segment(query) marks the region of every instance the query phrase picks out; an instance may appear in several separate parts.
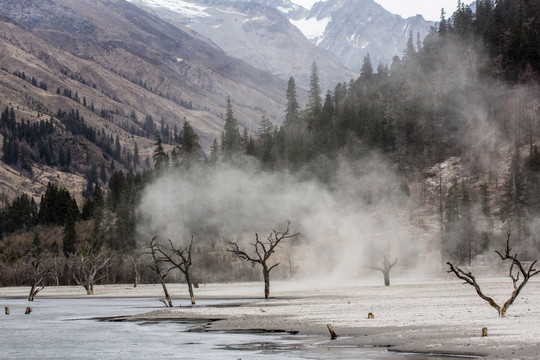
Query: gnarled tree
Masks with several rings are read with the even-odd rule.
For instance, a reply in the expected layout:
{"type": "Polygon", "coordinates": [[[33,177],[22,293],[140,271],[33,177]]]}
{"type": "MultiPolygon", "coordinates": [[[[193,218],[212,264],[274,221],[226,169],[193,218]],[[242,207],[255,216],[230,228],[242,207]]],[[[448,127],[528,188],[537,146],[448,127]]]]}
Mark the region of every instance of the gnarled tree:
{"type": "Polygon", "coordinates": [[[181,271],[185,278],[187,284],[192,306],[196,304],[191,277],[190,268],[192,264],[192,247],[194,238],[192,234],[191,240],[187,248],[179,248],[175,247],[171,240],[168,240],[169,244],[169,248],[166,252],[159,243],[155,243],[157,253],[159,253],[159,261],[171,263],[173,266],[166,271],[169,271],[175,268],[181,271]]]}
{"type": "Polygon", "coordinates": [[[43,281],[48,274],[54,269],[55,265],[53,264],[47,264],[43,251],[40,245],[39,235],[35,234],[34,240],[29,252],[29,259],[33,270],[32,275],[32,282],[30,292],[28,297],[28,301],[33,301],[35,297],[38,293],[44,289],[44,286],[42,285],[43,281]]]}
{"type": "Polygon", "coordinates": [[[380,252],[381,260],[378,264],[375,260],[371,265],[371,268],[375,270],[381,271],[383,273],[384,281],[384,286],[390,286],[390,272],[393,267],[397,264],[398,259],[396,257],[392,262],[390,259],[390,243],[388,242],[385,246],[382,252],[380,252]]]}
{"type": "Polygon", "coordinates": [[[278,263],[271,265],[269,263],[270,258],[275,251],[280,242],[285,239],[301,237],[300,233],[291,234],[289,229],[290,225],[290,220],[284,232],[279,232],[272,229],[272,231],[265,241],[260,241],[257,232],[255,235],[255,242],[250,244],[253,246],[253,253],[251,254],[244,250],[240,249],[237,243],[233,241],[229,241],[229,248],[226,250],[233,253],[239,257],[247,261],[253,263],[251,265],[260,264],[262,268],[265,287],[264,294],[266,299],[270,297],[270,271],[279,265],[278,263]]]}
{"type": "Polygon", "coordinates": [[[495,251],[503,261],[509,260],[511,263],[509,269],[509,276],[512,280],[514,289],[508,300],[501,306],[496,303],[491,297],[485,295],[481,289],[475,277],[471,272],[467,272],[449,262],[446,262],[450,268],[449,273],[454,273],[458,278],[463,280],[467,283],[474,287],[478,295],[498,311],[499,316],[502,317],[506,316],[507,310],[514,302],[530,278],[540,273],[540,270],[536,270],[534,267],[538,260],[533,261],[527,269],[523,264],[522,261],[518,259],[517,254],[511,256],[510,239],[510,234],[507,235],[506,248],[504,254],[498,251],[495,251]],[[520,280],[520,275],[523,278],[520,280]]]}
{"type": "Polygon", "coordinates": [[[160,256],[160,246],[157,242],[157,236],[154,236],[151,241],[149,245],[149,254],[152,258],[152,262],[148,265],[151,270],[157,274],[160,279],[161,284],[166,298],[166,303],[164,302],[166,306],[173,307],[173,304],[165,282],[165,279],[168,274],[173,268],[166,269],[162,266],[163,260],[160,256]]]}
{"type": "Polygon", "coordinates": [[[103,278],[106,274],[103,270],[109,263],[113,256],[104,250],[95,251],[89,243],[79,251],[74,254],[73,259],[75,268],[75,272],[73,273],[73,277],[76,283],[84,287],[87,292],[87,295],[94,295],[94,285],[103,278]]]}

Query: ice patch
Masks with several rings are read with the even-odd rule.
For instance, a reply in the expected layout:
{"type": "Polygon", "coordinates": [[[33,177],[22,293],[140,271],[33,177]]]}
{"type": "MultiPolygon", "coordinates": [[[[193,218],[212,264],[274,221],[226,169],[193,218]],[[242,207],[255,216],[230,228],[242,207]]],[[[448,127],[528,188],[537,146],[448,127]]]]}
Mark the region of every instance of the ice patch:
{"type": "Polygon", "coordinates": [[[238,15],[243,16],[247,16],[243,13],[230,10],[220,9],[221,8],[216,8],[214,9],[223,13],[238,15]]]}
{"type": "Polygon", "coordinates": [[[308,39],[317,43],[321,40],[324,34],[326,28],[331,19],[330,17],[325,18],[318,20],[314,17],[308,19],[292,20],[291,18],[290,22],[300,30],[308,39]]]}
{"type": "Polygon", "coordinates": [[[265,21],[266,19],[266,17],[264,16],[257,16],[259,17],[255,17],[250,19],[246,19],[243,21],[244,23],[252,21],[265,21]]]}

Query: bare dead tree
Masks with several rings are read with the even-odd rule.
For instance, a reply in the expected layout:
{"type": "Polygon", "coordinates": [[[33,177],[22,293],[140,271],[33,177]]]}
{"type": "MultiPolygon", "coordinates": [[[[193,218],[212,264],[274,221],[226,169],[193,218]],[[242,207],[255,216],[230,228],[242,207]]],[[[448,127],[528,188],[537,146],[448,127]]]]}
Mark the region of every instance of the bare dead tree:
{"type": "Polygon", "coordinates": [[[237,243],[233,241],[229,241],[229,246],[228,251],[249,262],[254,266],[256,264],[260,264],[262,268],[265,287],[264,293],[266,300],[270,295],[270,271],[279,265],[279,262],[272,265],[268,263],[270,258],[275,251],[280,242],[285,239],[293,238],[297,238],[302,235],[299,233],[290,234],[290,221],[288,221],[286,229],[284,232],[280,232],[273,230],[264,242],[260,240],[257,233],[255,235],[255,242],[250,244],[254,247],[254,254],[249,254],[244,250],[240,249],[237,243]]]}
{"type": "Polygon", "coordinates": [[[530,278],[540,273],[540,270],[536,270],[534,267],[538,260],[533,261],[527,269],[526,269],[521,260],[518,259],[517,254],[511,256],[510,239],[510,234],[507,235],[506,247],[504,255],[499,251],[495,251],[503,261],[510,260],[511,264],[509,268],[509,276],[512,280],[514,289],[508,300],[501,306],[496,303],[491,297],[485,295],[482,291],[476,279],[471,272],[466,272],[448,261],[447,264],[450,268],[449,273],[454,273],[458,278],[463,280],[467,283],[474,287],[479,296],[497,310],[500,317],[506,316],[507,310],[514,302],[530,278]],[[520,274],[522,278],[520,282],[520,274]]]}
{"type": "Polygon", "coordinates": [[[139,268],[142,262],[144,254],[141,254],[138,250],[137,253],[128,256],[133,265],[134,275],[134,283],[133,287],[137,287],[140,281],[141,276],[139,270],[139,268]]]}
{"type": "Polygon", "coordinates": [[[384,286],[390,286],[390,272],[393,267],[397,264],[398,260],[396,257],[392,262],[390,259],[390,243],[387,243],[382,253],[382,264],[372,264],[371,267],[372,269],[380,271],[383,273],[384,281],[384,286]]]}
{"type": "Polygon", "coordinates": [[[173,307],[173,304],[165,282],[165,279],[168,274],[173,268],[165,269],[161,265],[163,261],[160,258],[159,244],[157,242],[157,236],[154,236],[151,241],[149,245],[149,250],[148,254],[152,257],[152,262],[148,265],[151,270],[157,274],[160,280],[167,302],[163,302],[166,306],[173,307]]]}
{"type": "Polygon", "coordinates": [[[83,247],[85,248],[75,253],[73,259],[76,271],[73,273],[73,277],[76,283],[84,287],[87,292],[87,295],[94,295],[94,287],[95,283],[101,280],[106,274],[106,273],[102,271],[112,259],[112,255],[103,250],[96,251],[92,249],[91,245],[83,247]]]}
{"type": "Polygon", "coordinates": [[[165,261],[173,265],[169,270],[176,268],[184,275],[188,288],[192,306],[196,304],[193,288],[193,284],[191,277],[190,268],[192,264],[192,248],[194,237],[192,234],[191,239],[188,247],[183,248],[179,248],[175,247],[171,240],[168,240],[170,248],[166,252],[158,243],[156,248],[160,256],[160,261],[165,261]]]}
{"type": "Polygon", "coordinates": [[[39,247],[33,244],[29,252],[30,262],[33,270],[32,275],[32,282],[30,292],[28,297],[28,301],[33,301],[35,297],[38,293],[44,289],[43,281],[48,274],[51,273],[55,266],[54,264],[47,264],[44,258],[43,253],[39,247]]]}

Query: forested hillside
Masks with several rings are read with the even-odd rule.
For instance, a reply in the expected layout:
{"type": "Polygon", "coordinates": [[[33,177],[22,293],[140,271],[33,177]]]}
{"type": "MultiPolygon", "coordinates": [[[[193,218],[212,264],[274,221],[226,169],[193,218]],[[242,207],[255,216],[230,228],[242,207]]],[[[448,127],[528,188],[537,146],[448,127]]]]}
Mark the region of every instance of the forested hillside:
{"type": "MultiPolygon", "coordinates": [[[[540,204],[540,125],[538,75],[540,71],[540,4],[533,0],[477,1],[477,14],[461,4],[449,19],[442,13],[441,22],[422,43],[411,34],[404,55],[395,57],[391,66],[373,64],[366,55],[360,77],[322,94],[317,64],[313,62],[307,106],[300,107],[294,77],[282,91],[287,103],[282,126],[262,115],[256,136],[239,126],[230,96],[225,101],[223,130],[205,157],[201,149],[199,136],[187,118],[172,137],[174,148],[168,152],[163,146],[163,132],[155,132],[151,164],[141,173],[136,153],[121,153],[112,137],[87,126],[78,112],[58,112],[59,123],[46,119],[34,125],[17,118],[8,106],[1,115],[0,130],[3,137],[3,162],[27,171],[36,161],[68,171],[74,165],[69,147],[56,146],[60,126],[68,136],[80,135],[132,171],[91,169],[87,174],[83,201],[76,202],[74,194],[51,183],[38,203],[25,194],[5,199],[1,213],[0,286],[29,284],[32,269],[24,265],[37,246],[56,266],[47,282],[71,284],[85,254],[110,256],[102,281],[126,283],[142,272],[144,281],[157,281],[143,264],[150,260],[144,252],[153,236],[183,244],[192,238],[195,277],[200,280],[221,281],[253,279],[257,274],[225,250],[231,238],[248,238],[255,232],[265,232],[289,220],[301,230],[304,238],[282,255],[282,277],[313,271],[315,252],[326,251],[331,266],[344,260],[340,270],[353,277],[371,254],[379,254],[382,247],[401,256],[403,267],[419,262],[438,265],[448,260],[471,265],[480,262],[512,232],[516,251],[531,258],[540,253],[539,222],[540,204]]],[[[318,262],[318,271],[330,271],[318,262]]]]}

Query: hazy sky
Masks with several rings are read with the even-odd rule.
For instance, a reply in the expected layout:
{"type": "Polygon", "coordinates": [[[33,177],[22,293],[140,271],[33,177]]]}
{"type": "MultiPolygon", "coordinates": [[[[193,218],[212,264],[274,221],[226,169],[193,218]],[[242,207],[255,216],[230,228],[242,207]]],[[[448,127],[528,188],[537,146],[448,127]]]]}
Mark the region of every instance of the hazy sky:
{"type": "MultiPolygon", "coordinates": [[[[400,0],[375,0],[375,2],[379,3],[387,10],[393,13],[398,14],[404,17],[414,16],[414,15],[419,14],[423,15],[426,20],[433,20],[438,21],[440,17],[441,9],[444,8],[448,18],[457,8],[457,0],[406,0],[408,1],[400,0]]],[[[466,5],[469,2],[465,1],[466,5]]]]}
{"type": "MultiPolygon", "coordinates": [[[[457,0],[405,0],[375,0],[375,2],[379,3],[387,10],[395,14],[398,14],[405,18],[411,16],[418,14],[422,14],[426,20],[431,20],[438,21],[440,17],[441,8],[444,8],[448,18],[453,13],[457,7],[457,0]]],[[[301,5],[309,9],[317,0],[292,0],[293,2],[301,5]]],[[[469,1],[465,1],[465,5],[469,3],[469,1]]]]}

